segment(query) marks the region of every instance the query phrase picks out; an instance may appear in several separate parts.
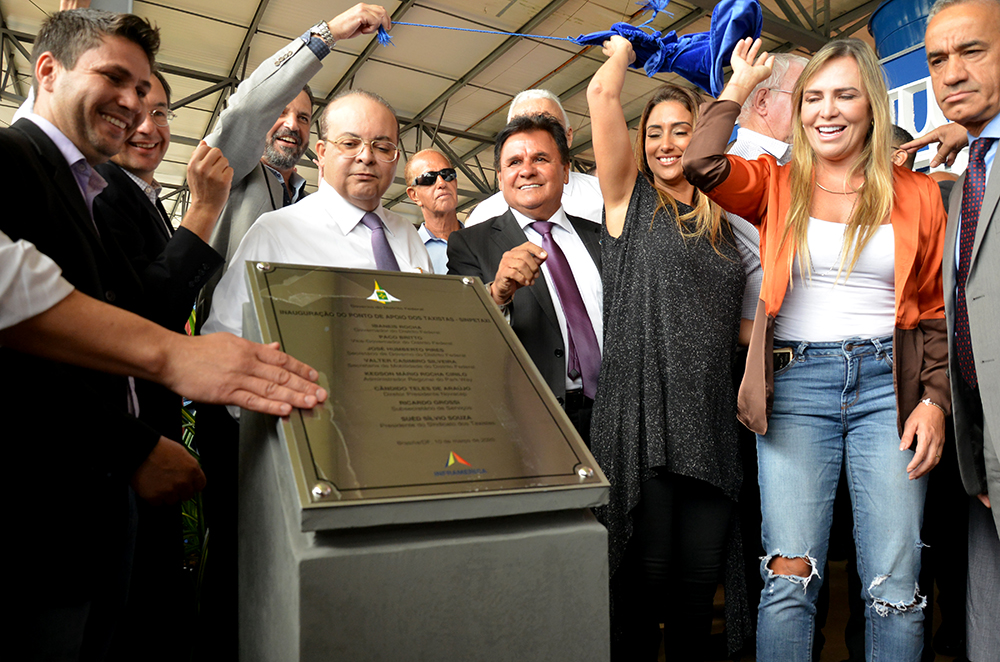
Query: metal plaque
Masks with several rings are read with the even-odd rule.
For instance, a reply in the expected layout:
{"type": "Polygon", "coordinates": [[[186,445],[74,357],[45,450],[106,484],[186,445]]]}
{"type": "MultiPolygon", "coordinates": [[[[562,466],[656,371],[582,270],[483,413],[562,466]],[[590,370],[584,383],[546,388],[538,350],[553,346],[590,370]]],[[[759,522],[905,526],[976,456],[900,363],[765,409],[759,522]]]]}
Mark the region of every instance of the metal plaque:
{"type": "Polygon", "coordinates": [[[355,504],[595,488],[578,506],[595,505],[606,498],[606,479],[506,322],[478,279],[247,262],[252,303],[263,342],[279,341],[283,350],[319,370],[321,384],[329,393],[329,400],[312,411],[298,411],[282,422],[280,431],[289,448],[302,509],[341,508],[355,504]]]}

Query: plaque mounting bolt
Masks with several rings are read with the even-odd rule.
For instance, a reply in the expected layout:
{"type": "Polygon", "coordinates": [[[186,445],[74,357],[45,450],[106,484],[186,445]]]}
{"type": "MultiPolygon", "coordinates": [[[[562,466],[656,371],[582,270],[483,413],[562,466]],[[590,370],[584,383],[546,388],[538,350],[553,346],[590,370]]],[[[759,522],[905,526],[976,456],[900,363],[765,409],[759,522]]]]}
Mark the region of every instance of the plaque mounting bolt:
{"type": "Polygon", "coordinates": [[[257,270],[263,272],[269,272],[273,270],[273,266],[267,262],[258,262],[256,265],[257,270]]]}
{"type": "Polygon", "coordinates": [[[321,498],[329,496],[332,493],[333,489],[331,484],[325,481],[318,481],[313,487],[311,491],[313,496],[316,498],[321,498]]]}
{"type": "Polygon", "coordinates": [[[583,465],[578,465],[576,472],[579,478],[583,479],[592,478],[594,475],[594,470],[590,467],[583,465]]]}
{"type": "Polygon", "coordinates": [[[463,284],[468,286],[473,284],[473,278],[467,276],[462,278],[462,282],[463,284]]]}

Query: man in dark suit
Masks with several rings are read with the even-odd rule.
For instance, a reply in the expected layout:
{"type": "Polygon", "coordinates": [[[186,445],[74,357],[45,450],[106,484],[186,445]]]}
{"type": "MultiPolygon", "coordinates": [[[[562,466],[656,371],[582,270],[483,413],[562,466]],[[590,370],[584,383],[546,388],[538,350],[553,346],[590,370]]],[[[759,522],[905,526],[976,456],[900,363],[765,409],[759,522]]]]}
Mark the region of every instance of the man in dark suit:
{"type": "Polygon", "coordinates": [[[515,333],[584,440],[589,444],[590,418],[599,370],[603,331],[600,268],[599,224],[564,214],[561,195],[569,174],[569,152],[562,124],[547,114],[516,117],[497,136],[494,155],[501,190],[510,209],[504,214],[472,227],[451,233],[448,244],[448,273],[480,277],[488,285],[492,298],[508,318],[515,333]]]}
{"type": "MultiPolygon", "coordinates": [[[[129,484],[140,497],[155,502],[186,498],[204,486],[204,475],[186,449],[128,415],[135,402],[126,380],[1,350],[0,371],[6,376],[0,394],[6,410],[5,433],[8,473],[3,484],[8,503],[18,503],[8,524],[31,547],[22,554],[10,590],[17,605],[13,659],[102,659],[126,590],[131,550],[129,484]],[[38,397],[56,386],[57,398],[38,397]]],[[[105,184],[92,168],[119,151],[125,139],[140,123],[159,35],[147,22],[134,16],[84,10],[58,13],[46,21],[36,40],[33,55],[36,98],[35,113],[0,131],[0,167],[8,195],[0,229],[14,240],[27,239],[60,265],[65,279],[83,293],[108,302],[133,304],[141,295],[141,286],[113,238],[111,230],[92,215],[92,200],[105,184]]]]}

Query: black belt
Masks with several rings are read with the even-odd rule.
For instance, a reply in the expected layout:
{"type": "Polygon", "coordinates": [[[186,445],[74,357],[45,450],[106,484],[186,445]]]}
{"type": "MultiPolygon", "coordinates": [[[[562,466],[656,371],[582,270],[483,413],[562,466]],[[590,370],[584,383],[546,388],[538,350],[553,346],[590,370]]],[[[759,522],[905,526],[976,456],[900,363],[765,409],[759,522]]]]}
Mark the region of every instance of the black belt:
{"type": "Polygon", "coordinates": [[[581,409],[593,407],[593,399],[585,396],[582,388],[567,391],[563,397],[557,398],[567,412],[577,411],[581,409]]]}

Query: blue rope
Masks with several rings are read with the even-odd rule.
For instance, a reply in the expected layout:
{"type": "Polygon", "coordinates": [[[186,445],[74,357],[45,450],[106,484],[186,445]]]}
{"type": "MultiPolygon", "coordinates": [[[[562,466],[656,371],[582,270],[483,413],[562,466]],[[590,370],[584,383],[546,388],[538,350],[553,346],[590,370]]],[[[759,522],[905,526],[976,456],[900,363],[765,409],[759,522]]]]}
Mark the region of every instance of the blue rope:
{"type": "MultiPolygon", "coordinates": [[[[409,26],[442,29],[467,32],[508,36],[515,36],[539,39],[543,39],[574,42],[574,39],[569,37],[560,37],[500,31],[443,26],[405,22],[399,21],[394,21],[392,25],[404,25],[409,26]]],[[[391,36],[386,33],[384,29],[380,26],[378,30],[377,37],[380,44],[384,46],[392,43],[391,36]]]]}
{"type": "MultiPolygon", "coordinates": [[[[578,43],[577,38],[552,36],[490,30],[442,26],[398,21],[393,21],[393,25],[401,25],[477,33],[507,36],[516,36],[528,38],[564,41],[578,43]]],[[[639,27],[647,27],[656,16],[661,11],[673,16],[672,12],[667,12],[665,8],[670,0],[645,0],[635,3],[642,6],[642,11],[653,11],[653,16],[639,27]]],[[[392,44],[392,37],[380,26],[377,32],[377,39],[380,45],[385,46],[392,44]]]]}

